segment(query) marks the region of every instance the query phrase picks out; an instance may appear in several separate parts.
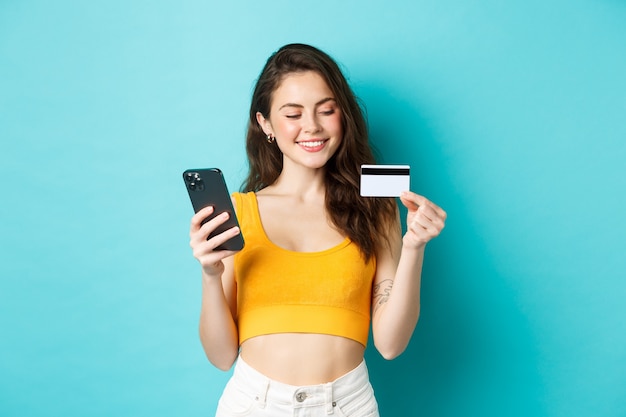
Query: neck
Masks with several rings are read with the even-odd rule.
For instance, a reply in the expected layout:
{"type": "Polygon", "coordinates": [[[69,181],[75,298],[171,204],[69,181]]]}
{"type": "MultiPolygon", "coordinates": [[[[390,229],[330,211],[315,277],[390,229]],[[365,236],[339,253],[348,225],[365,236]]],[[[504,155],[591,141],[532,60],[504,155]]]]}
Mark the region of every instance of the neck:
{"type": "Polygon", "coordinates": [[[318,199],[325,196],[325,169],[309,169],[299,167],[299,169],[284,169],[271,187],[273,191],[282,194],[287,194],[305,200],[311,198],[318,199]]]}

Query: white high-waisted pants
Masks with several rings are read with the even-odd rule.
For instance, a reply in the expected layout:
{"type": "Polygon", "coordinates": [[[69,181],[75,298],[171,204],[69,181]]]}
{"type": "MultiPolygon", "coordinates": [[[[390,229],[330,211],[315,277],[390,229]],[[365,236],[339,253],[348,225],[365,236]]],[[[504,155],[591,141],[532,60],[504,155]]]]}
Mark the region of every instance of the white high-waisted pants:
{"type": "Polygon", "coordinates": [[[378,408],[370,382],[366,365],[363,361],[358,367],[332,382],[309,386],[294,386],[271,380],[247,364],[239,357],[235,366],[233,375],[227,384],[218,405],[216,417],[315,417],[319,416],[348,417],[379,417],[378,408]]]}

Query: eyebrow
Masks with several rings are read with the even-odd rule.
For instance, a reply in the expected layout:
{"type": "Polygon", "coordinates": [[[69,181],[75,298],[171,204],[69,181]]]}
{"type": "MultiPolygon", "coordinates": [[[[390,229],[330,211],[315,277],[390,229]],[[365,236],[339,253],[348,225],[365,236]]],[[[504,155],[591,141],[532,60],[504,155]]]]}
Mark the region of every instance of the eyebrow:
{"type": "MultiPolygon", "coordinates": [[[[304,106],[300,104],[292,103],[287,103],[283,105],[277,110],[280,110],[286,107],[304,108],[304,106]]],[[[337,101],[332,97],[328,97],[318,101],[315,105],[316,107],[326,103],[330,101],[337,101]]]]}

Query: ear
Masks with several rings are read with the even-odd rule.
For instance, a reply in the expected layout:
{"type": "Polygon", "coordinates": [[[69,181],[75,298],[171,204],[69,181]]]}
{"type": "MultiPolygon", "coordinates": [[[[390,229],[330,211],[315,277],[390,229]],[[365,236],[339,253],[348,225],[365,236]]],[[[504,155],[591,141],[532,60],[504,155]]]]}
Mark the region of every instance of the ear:
{"type": "Polygon", "coordinates": [[[273,130],[270,121],[263,116],[261,112],[257,112],[256,114],[256,118],[259,125],[266,135],[273,134],[273,130]]]}

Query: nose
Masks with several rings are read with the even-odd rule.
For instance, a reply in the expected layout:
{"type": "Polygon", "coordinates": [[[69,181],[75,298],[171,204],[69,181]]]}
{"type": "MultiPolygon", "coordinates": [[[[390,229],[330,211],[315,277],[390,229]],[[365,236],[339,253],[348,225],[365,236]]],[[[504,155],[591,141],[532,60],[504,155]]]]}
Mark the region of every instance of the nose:
{"type": "Polygon", "coordinates": [[[304,132],[309,134],[318,132],[321,130],[321,126],[318,119],[316,114],[314,112],[308,114],[302,119],[303,121],[303,128],[304,132]]]}

